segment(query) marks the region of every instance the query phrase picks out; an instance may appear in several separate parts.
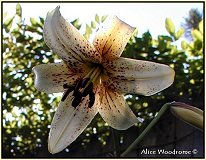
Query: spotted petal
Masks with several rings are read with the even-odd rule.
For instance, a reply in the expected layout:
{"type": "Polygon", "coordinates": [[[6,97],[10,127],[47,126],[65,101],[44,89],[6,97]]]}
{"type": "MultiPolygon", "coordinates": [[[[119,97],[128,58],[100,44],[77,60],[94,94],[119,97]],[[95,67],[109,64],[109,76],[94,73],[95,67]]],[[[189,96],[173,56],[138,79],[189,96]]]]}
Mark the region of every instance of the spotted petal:
{"type": "Polygon", "coordinates": [[[89,96],[85,97],[79,105],[75,108],[71,106],[72,100],[73,95],[72,97],[73,92],[71,92],[68,96],[65,101],[61,101],[58,107],[52,122],[50,131],[49,135],[48,146],[49,151],[53,154],[61,151],[73,142],[84,130],[92,120],[96,114],[97,114],[98,110],[97,106],[99,106],[99,102],[97,98],[94,104],[91,109],[88,106],[89,100],[89,96]]]}
{"type": "Polygon", "coordinates": [[[49,64],[42,64],[34,67],[33,70],[33,71],[35,75],[35,87],[40,91],[42,91],[48,93],[52,93],[63,92],[63,84],[73,85],[80,76],[80,75],[77,74],[73,72],[63,63],[51,63],[49,64]]]}
{"type": "MultiPolygon", "coordinates": [[[[81,62],[87,63],[92,62],[96,63],[101,61],[101,55],[97,53],[97,52],[93,45],[90,44],[79,32],[74,26],[66,21],[62,16],[59,10],[58,6],[56,9],[49,14],[48,15],[48,26],[46,22],[46,27],[50,28],[51,29],[47,31],[49,32],[45,32],[45,36],[52,34],[50,33],[52,30],[53,35],[58,43],[67,53],[67,55],[69,54],[69,57],[68,57],[66,56],[61,57],[67,61],[69,61],[69,58],[70,57],[73,57],[73,59],[76,59],[81,62]]],[[[45,39],[46,42],[49,42],[53,40],[50,37],[45,39]]],[[[54,47],[53,48],[57,47],[53,43],[54,47]]]]}
{"type": "Polygon", "coordinates": [[[118,58],[122,53],[129,39],[133,33],[135,29],[119,19],[115,16],[114,16],[106,19],[106,20],[100,28],[96,35],[94,40],[93,43],[96,49],[101,53],[103,58],[102,60],[105,61],[111,61],[118,58]]]}
{"type": "Polygon", "coordinates": [[[169,66],[162,64],[152,62],[148,61],[131,59],[127,58],[120,57],[120,58],[114,61],[106,63],[103,64],[106,69],[108,74],[113,77],[125,79],[143,79],[155,77],[164,76],[171,76],[172,80],[174,77],[174,71],[169,66]]]}
{"type": "Polygon", "coordinates": [[[119,59],[112,62],[106,64],[106,62],[104,65],[107,71],[108,75],[102,78],[102,82],[109,88],[118,91],[122,93],[134,93],[149,96],[154,94],[168,87],[173,83],[175,74],[174,70],[170,68],[171,67],[165,65],[152,62],[138,60],[134,60],[125,58],[119,58],[119,59]]]}
{"type": "Polygon", "coordinates": [[[108,125],[114,128],[119,130],[123,130],[127,129],[133,125],[135,125],[133,124],[139,121],[127,104],[125,100],[123,95],[117,93],[105,88],[104,86],[101,86],[99,92],[101,105],[99,107],[99,112],[102,117],[104,120],[104,121],[108,123],[108,125]]]}
{"type": "Polygon", "coordinates": [[[55,31],[54,27],[52,23],[54,14],[55,12],[58,8],[57,8],[50,12],[48,12],[48,13],[44,23],[44,27],[43,32],[44,40],[48,47],[61,57],[61,59],[62,59],[67,63],[71,70],[72,69],[78,71],[80,69],[82,69],[82,65],[83,63],[77,56],[73,55],[71,51],[65,49],[64,45],[59,39],[55,31]]]}

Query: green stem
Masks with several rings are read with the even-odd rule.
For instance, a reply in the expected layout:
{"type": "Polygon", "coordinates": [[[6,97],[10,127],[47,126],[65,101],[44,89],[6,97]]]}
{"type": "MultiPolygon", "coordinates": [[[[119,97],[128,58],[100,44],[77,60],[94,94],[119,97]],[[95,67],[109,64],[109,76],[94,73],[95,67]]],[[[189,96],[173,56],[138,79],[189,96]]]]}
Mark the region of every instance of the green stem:
{"type": "Polygon", "coordinates": [[[136,147],[136,146],[143,138],[151,129],[158,121],[164,114],[169,108],[171,104],[172,103],[167,103],[162,106],[164,107],[162,107],[157,115],[151,122],[144,130],[136,140],[120,155],[120,157],[124,157],[125,156],[135,147],[136,147]]]}
{"type": "Polygon", "coordinates": [[[113,137],[114,151],[113,153],[115,157],[119,157],[120,153],[119,139],[119,135],[116,131],[116,130],[110,127],[111,128],[111,132],[113,137]]]}

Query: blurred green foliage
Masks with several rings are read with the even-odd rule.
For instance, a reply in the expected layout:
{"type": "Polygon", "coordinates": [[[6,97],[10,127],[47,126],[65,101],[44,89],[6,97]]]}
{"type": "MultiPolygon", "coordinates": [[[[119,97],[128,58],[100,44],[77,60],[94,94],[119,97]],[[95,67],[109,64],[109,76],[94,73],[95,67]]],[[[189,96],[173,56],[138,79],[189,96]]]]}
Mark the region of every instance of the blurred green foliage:
{"type": "MultiPolygon", "coordinates": [[[[60,98],[59,96],[45,94],[36,90],[34,86],[34,75],[32,72],[32,68],[37,65],[45,63],[54,63],[59,57],[49,49],[44,42],[43,37],[43,29],[44,19],[40,17],[38,19],[30,18],[30,23],[26,24],[23,19],[21,6],[17,3],[16,10],[16,15],[9,17],[5,13],[3,19],[3,69],[2,114],[2,125],[3,129],[2,144],[2,149],[3,157],[34,157],[42,150],[47,151],[47,139],[51,121],[60,98]]],[[[143,128],[145,124],[153,118],[163,104],[172,101],[181,101],[196,106],[203,107],[203,76],[204,72],[203,67],[203,22],[200,21],[199,28],[191,31],[193,38],[193,42],[188,42],[181,37],[184,33],[184,28],[176,29],[171,19],[167,18],[165,22],[165,26],[169,34],[167,35],[159,35],[157,39],[153,38],[149,31],[138,37],[136,33],[130,40],[125,49],[122,56],[135,59],[146,60],[166,64],[173,68],[176,72],[175,81],[173,85],[167,89],[153,96],[149,97],[127,94],[126,99],[129,105],[138,117],[142,118],[145,121],[134,126],[136,130],[143,128]]],[[[62,153],[72,156],[72,151],[77,150],[83,151],[90,142],[95,141],[95,144],[104,150],[107,147],[110,140],[110,129],[98,115],[79,138],[62,153]]],[[[86,25],[86,30],[84,36],[88,39],[90,36],[107,17],[95,15],[95,20],[86,25]]],[[[121,144],[124,144],[124,139],[129,139],[124,132],[120,132],[120,136],[121,144]]],[[[70,23],[79,29],[82,28],[77,19],[70,23]]],[[[47,155],[51,156],[48,152],[47,155]]]]}

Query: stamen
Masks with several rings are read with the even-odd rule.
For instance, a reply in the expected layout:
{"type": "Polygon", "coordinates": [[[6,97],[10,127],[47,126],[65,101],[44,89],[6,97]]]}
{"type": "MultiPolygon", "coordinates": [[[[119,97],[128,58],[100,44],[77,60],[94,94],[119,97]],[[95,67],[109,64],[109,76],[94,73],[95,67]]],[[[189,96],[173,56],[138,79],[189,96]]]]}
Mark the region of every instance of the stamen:
{"type": "Polygon", "coordinates": [[[89,71],[90,72],[86,74],[85,77],[86,78],[90,78],[92,73],[97,69],[95,67],[93,68],[89,71]]]}
{"type": "Polygon", "coordinates": [[[79,89],[83,87],[81,87],[82,83],[82,79],[80,79],[77,83],[74,90],[73,95],[74,96],[78,96],[78,94],[80,94],[79,90],[81,90],[79,89]]]}
{"type": "Polygon", "coordinates": [[[65,89],[71,87],[67,84],[63,84],[63,88],[65,89]]]}
{"type": "Polygon", "coordinates": [[[80,95],[81,96],[77,96],[73,99],[72,104],[72,106],[76,108],[80,103],[81,102],[82,96],[80,95]]]}
{"type": "Polygon", "coordinates": [[[90,78],[92,80],[93,80],[98,76],[99,76],[101,72],[101,68],[99,67],[95,68],[95,69],[90,78]]]}
{"type": "Polygon", "coordinates": [[[85,96],[89,95],[89,102],[88,107],[90,108],[94,105],[95,99],[95,95],[93,91],[94,83],[97,82],[98,78],[100,75],[102,71],[102,68],[100,66],[92,68],[89,72],[85,77],[85,78],[78,80],[75,86],[70,86],[66,84],[63,85],[63,87],[65,90],[62,97],[61,101],[64,101],[67,97],[69,94],[69,93],[73,91],[73,95],[74,99],[72,101],[72,106],[76,108],[81,102],[83,97],[87,97],[85,96]]]}
{"type": "Polygon", "coordinates": [[[86,88],[85,89],[82,94],[82,98],[83,97],[87,96],[90,92],[93,92],[93,83],[90,83],[88,87],[86,88]]]}
{"type": "Polygon", "coordinates": [[[70,92],[71,92],[75,89],[74,88],[73,86],[69,86],[66,84],[64,84],[63,87],[66,88],[63,94],[61,101],[64,101],[66,99],[70,92]]]}
{"type": "Polygon", "coordinates": [[[90,78],[86,78],[82,80],[82,88],[84,88],[89,80],[90,80],[90,78]]]}
{"type": "Polygon", "coordinates": [[[95,81],[98,76],[99,78],[99,76],[101,73],[101,69],[102,68],[98,67],[97,68],[96,67],[90,77],[90,79],[86,86],[84,87],[88,87],[89,84],[95,81]]]}
{"type": "Polygon", "coordinates": [[[95,95],[94,92],[90,92],[89,97],[90,100],[89,103],[88,107],[91,108],[94,104],[95,99],[95,95]]]}

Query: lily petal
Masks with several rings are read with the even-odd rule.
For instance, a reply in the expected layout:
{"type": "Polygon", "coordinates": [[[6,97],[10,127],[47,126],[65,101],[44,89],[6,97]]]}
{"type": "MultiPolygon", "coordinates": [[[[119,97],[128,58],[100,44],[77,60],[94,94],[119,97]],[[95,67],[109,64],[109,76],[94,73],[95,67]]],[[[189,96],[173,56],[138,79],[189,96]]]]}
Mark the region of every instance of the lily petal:
{"type": "Polygon", "coordinates": [[[77,107],[75,108],[71,106],[73,95],[72,97],[73,92],[71,92],[67,97],[65,101],[61,101],[58,107],[52,122],[50,131],[49,135],[48,146],[49,151],[53,154],[61,151],[73,142],[84,130],[92,120],[97,113],[98,111],[97,105],[98,107],[99,103],[98,99],[96,100],[95,101],[94,105],[90,108],[88,107],[89,101],[89,96],[85,97],[77,107]]]}
{"type": "Polygon", "coordinates": [[[80,69],[82,69],[82,65],[84,63],[82,62],[75,56],[71,53],[71,51],[66,50],[64,45],[59,39],[56,33],[55,32],[54,27],[52,23],[54,14],[58,7],[57,8],[50,12],[48,12],[46,19],[45,19],[43,32],[44,40],[48,47],[61,57],[68,65],[68,67],[69,67],[74,70],[77,71],[80,69]]]}
{"type": "Polygon", "coordinates": [[[104,121],[108,123],[108,125],[114,128],[119,130],[123,130],[127,129],[133,125],[135,125],[133,124],[139,121],[127,104],[125,100],[123,95],[117,93],[105,88],[104,86],[101,86],[99,91],[100,99],[101,104],[99,108],[99,112],[100,114],[104,120],[104,121]]]}
{"type": "Polygon", "coordinates": [[[66,64],[62,63],[52,63],[48,64],[42,64],[34,67],[33,70],[33,71],[35,75],[35,87],[40,91],[42,91],[48,93],[53,93],[62,92],[64,91],[63,84],[73,85],[80,76],[80,75],[77,74],[73,72],[68,68],[66,64]]]}
{"type": "Polygon", "coordinates": [[[152,95],[168,87],[173,83],[175,74],[174,70],[168,66],[161,64],[156,63],[147,61],[136,60],[125,58],[120,57],[119,59],[112,62],[106,63],[104,63],[104,67],[106,68],[107,72],[107,76],[102,77],[102,83],[109,88],[116,91],[123,93],[130,93],[139,94],[143,95],[148,96],[152,95]]]}
{"type": "Polygon", "coordinates": [[[94,39],[93,43],[98,52],[102,54],[103,61],[111,61],[118,58],[122,53],[129,39],[133,33],[135,29],[136,28],[134,28],[122,21],[118,18],[116,16],[112,16],[112,17],[107,18],[105,22],[104,22],[102,26],[97,33],[94,39]]]}
{"type": "Polygon", "coordinates": [[[148,61],[132,59],[120,57],[120,58],[111,62],[105,63],[103,64],[105,68],[107,71],[108,75],[116,78],[123,79],[131,80],[138,79],[146,79],[150,78],[167,76],[171,77],[172,81],[174,79],[174,75],[175,73],[173,69],[166,65],[148,61]]]}
{"type": "Polygon", "coordinates": [[[59,10],[59,7],[58,7],[51,13],[53,13],[51,16],[51,20],[50,27],[52,28],[53,32],[55,32],[57,39],[64,49],[65,50],[72,56],[76,58],[78,60],[82,62],[90,62],[97,63],[101,61],[101,56],[96,50],[93,45],[90,44],[79,32],[72,24],[67,22],[62,16],[59,10]]]}
{"type": "Polygon", "coordinates": [[[103,84],[110,89],[118,92],[119,93],[130,93],[142,95],[146,96],[150,96],[159,92],[170,86],[173,82],[173,81],[169,76],[157,77],[145,79],[127,80],[122,80],[111,77],[105,76],[101,78],[103,84]]]}

